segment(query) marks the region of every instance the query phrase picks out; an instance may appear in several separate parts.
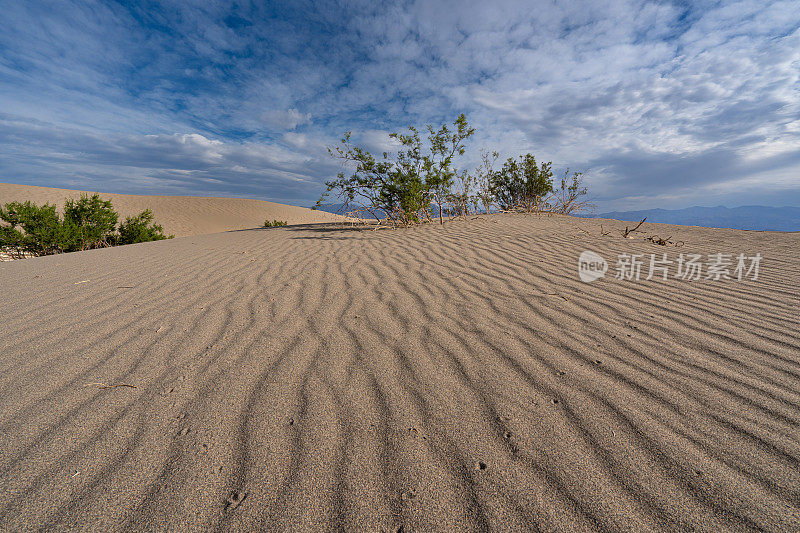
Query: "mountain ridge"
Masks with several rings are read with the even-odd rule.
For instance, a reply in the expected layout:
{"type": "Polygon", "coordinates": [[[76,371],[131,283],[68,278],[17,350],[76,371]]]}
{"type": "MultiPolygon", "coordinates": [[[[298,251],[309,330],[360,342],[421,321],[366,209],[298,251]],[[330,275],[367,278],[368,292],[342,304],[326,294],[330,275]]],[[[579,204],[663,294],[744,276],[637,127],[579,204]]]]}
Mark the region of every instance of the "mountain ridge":
{"type": "Polygon", "coordinates": [[[749,230],[794,232],[800,230],[800,207],[789,206],[775,207],[752,205],[735,207],[717,206],[712,207],[698,206],[672,210],[659,208],[651,209],[624,211],[615,211],[578,216],[586,218],[605,218],[635,221],[647,217],[648,222],[717,228],[725,228],[749,230]]]}

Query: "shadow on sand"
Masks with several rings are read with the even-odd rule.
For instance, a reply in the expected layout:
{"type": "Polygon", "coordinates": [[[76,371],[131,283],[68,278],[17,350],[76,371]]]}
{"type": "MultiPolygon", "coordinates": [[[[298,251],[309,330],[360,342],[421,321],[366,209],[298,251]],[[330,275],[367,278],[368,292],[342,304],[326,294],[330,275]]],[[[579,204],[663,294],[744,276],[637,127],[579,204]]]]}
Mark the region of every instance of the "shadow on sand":
{"type": "MultiPolygon", "coordinates": [[[[360,234],[364,232],[371,232],[379,228],[376,224],[352,224],[337,222],[330,222],[326,223],[318,223],[302,224],[274,227],[265,227],[247,228],[235,230],[230,230],[227,232],[242,232],[265,231],[286,230],[298,233],[293,239],[333,239],[342,240],[354,235],[360,234]]],[[[388,227],[380,227],[383,229],[388,227]]]]}

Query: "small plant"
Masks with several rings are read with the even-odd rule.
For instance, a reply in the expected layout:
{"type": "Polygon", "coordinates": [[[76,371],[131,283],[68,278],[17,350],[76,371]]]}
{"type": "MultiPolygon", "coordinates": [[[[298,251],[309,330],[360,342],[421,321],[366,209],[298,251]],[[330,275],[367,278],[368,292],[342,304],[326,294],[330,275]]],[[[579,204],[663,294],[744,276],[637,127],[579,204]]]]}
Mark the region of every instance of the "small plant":
{"type": "Polygon", "coordinates": [[[519,157],[520,161],[510,158],[506,161],[500,171],[492,173],[490,184],[492,193],[502,209],[508,211],[520,211],[528,212],[539,211],[543,206],[545,196],[553,191],[553,175],[550,162],[542,163],[538,166],[534,156],[529,153],[519,157]]]}
{"type": "Polygon", "coordinates": [[[175,237],[173,235],[165,236],[161,225],[153,224],[153,212],[149,209],[133,217],[126,217],[125,222],[121,223],[119,227],[119,236],[116,244],[122,245],[161,240],[175,237]]]}
{"type": "Polygon", "coordinates": [[[359,212],[369,214],[371,218],[396,226],[405,226],[432,221],[436,215],[442,225],[445,217],[466,219],[471,213],[502,211],[570,214],[592,208],[584,198],[587,193],[582,174],[566,172],[558,189],[554,189],[552,162],[538,163],[531,153],[507,160],[498,171],[494,166],[500,156],[498,151],[483,151],[481,163],[473,173],[456,168],[457,159],[465,154],[466,141],[476,132],[461,113],[451,126],[444,125],[437,129],[428,124],[425,140],[421,131],[410,126],[407,134],[391,133],[389,137],[397,142],[397,150],[376,156],[351,142],[351,132],[346,132],[339,145],[328,149],[331,156],[342,161],[345,170],[326,183],[327,188],[316,204],[317,209],[331,193],[342,202],[341,213],[359,212]]]}
{"type": "Polygon", "coordinates": [[[345,211],[355,208],[367,210],[377,221],[386,217],[391,224],[405,226],[432,220],[433,205],[437,205],[439,222],[443,223],[445,204],[454,200],[460,202],[462,197],[453,197],[452,188],[456,179],[462,176],[453,165],[453,159],[464,154],[466,140],[475,133],[467,122],[465,115],[461,114],[453,123],[453,129],[444,124],[439,130],[427,125],[427,144],[423,141],[418,130],[411,126],[407,135],[394,133],[389,136],[399,142],[401,148],[394,154],[384,152],[379,160],[364,149],[351,144],[350,133],[346,133],[339,146],[329,149],[330,155],[341,160],[353,173],[348,176],[341,171],[335,180],[326,181],[327,189],[318,202],[317,207],[333,191],[343,202],[345,211]]]}
{"type": "Polygon", "coordinates": [[[285,221],[275,220],[269,221],[271,220],[265,220],[264,225],[264,227],[276,227],[287,226],[287,222],[285,221]]]}
{"type": "Polygon", "coordinates": [[[587,189],[583,184],[583,174],[578,172],[573,173],[571,177],[569,175],[569,168],[562,179],[560,188],[555,190],[552,199],[552,210],[557,213],[569,215],[573,213],[592,210],[595,207],[587,201],[581,198],[587,194],[587,189]]]}
{"type": "Polygon", "coordinates": [[[112,246],[116,238],[115,230],[118,220],[118,215],[113,209],[112,203],[106,200],[102,200],[97,193],[89,197],[82,194],[79,200],[69,199],[65,201],[63,224],[70,237],[71,242],[68,251],[73,251],[112,246]]]}
{"type": "Polygon", "coordinates": [[[54,205],[46,204],[38,206],[32,202],[10,202],[0,208],[0,250],[14,258],[46,255],[171,238],[164,235],[161,225],[152,224],[153,214],[149,209],[133,217],[127,217],[117,231],[117,222],[119,218],[110,201],[103,200],[96,194],[90,197],[83,195],[78,200],[66,199],[63,220],[54,205]]]}
{"type": "Polygon", "coordinates": [[[492,204],[494,203],[494,196],[491,187],[495,172],[494,165],[499,157],[499,153],[496,151],[490,152],[485,150],[481,152],[481,163],[472,179],[475,189],[475,193],[471,198],[476,214],[478,213],[478,206],[481,205],[485,213],[490,213],[492,204]]]}
{"type": "Polygon", "coordinates": [[[11,202],[0,208],[0,220],[6,223],[0,226],[0,249],[15,258],[21,258],[27,255],[49,255],[63,252],[68,250],[73,240],[72,236],[64,226],[54,205],[46,204],[40,207],[29,201],[23,203],[17,202],[11,202]]]}

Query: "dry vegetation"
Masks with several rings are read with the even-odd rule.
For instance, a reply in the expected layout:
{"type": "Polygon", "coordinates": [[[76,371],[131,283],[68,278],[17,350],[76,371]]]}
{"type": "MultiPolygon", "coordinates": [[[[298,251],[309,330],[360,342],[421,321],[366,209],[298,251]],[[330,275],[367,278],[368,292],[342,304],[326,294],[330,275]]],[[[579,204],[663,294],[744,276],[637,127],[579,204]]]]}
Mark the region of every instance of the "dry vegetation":
{"type": "Polygon", "coordinates": [[[428,124],[426,143],[416,128],[410,126],[408,134],[391,133],[391,137],[399,142],[401,148],[395,153],[384,152],[378,159],[365,149],[352,144],[350,132],[346,133],[339,146],[329,149],[332,156],[341,160],[345,169],[333,180],[326,182],[327,190],[319,200],[317,206],[331,196],[343,203],[343,213],[357,219],[369,218],[393,226],[408,226],[432,221],[436,218],[443,225],[445,218],[463,218],[481,213],[502,212],[545,212],[571,214],[587,210],[593,207],[584,199],[587,193],[582,173],[566,171],[558,187],[554,188],[552,162],[538,163],[530,153],[506,161],[498,171],[494,167],[499,156],[498,152],[483,152],[481,164],[473,171],[456,168],[455,160],[466,153],[466,142],[475,132],[462,113],[454,122],[452,128],[442,125],[438,130],[428,124]]]}

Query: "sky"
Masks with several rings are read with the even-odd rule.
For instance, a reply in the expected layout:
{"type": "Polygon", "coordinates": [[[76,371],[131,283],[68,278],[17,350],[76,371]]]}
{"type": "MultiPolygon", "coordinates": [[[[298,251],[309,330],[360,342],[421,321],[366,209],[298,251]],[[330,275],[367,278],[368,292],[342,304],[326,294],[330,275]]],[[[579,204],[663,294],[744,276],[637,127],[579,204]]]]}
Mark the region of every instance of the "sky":
{"type": "Polygon", "coordinates": [[[590,196],[599,211],[715,205],[800,206],[800,1],[781,2],[504,1],[334,2],[66,2],[0,0],[0,182],[135,194],[169,194],[258,198],[298,205],[312,205],[341,167],[326,151],[350,130],[356,143],[378,152],[393,147],[387,134],[430,123],[439,126],[464,113],[476,131],[459,166],[477,167],[481,150],[496,150],[505,158],[529,152],[561,170],[584,171],[590,196]]]}

